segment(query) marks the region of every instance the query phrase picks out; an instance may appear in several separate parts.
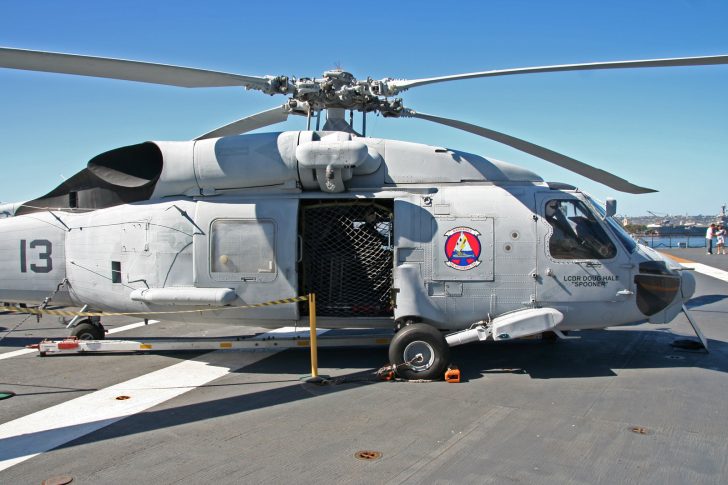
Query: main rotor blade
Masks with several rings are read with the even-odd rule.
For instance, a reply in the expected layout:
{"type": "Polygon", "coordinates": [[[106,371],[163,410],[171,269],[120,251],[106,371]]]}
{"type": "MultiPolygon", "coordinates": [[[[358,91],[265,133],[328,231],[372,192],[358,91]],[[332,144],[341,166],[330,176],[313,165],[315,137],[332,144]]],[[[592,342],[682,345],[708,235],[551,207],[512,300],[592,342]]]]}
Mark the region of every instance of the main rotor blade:
{"type": "Polygon", "coordinates": [[[199,136],[194,140],[199,140],[240,134],[281,122],[286,121],[290,113],[290,111],[286,104],[272,109],[258,113],[223,126],[205,134],[199,136]]]}
{"type": "Polygon", "coordinates": [[[499,142],[552,163],[619,191],[634,194],[652,193],[658,191],[648,188],[640,187],[610,173],[546,148],[509,135],[464,122],[416,112],[408,109],[402,116],[414,117],[438,123],[459,129],[499,142]]]}
{"type": "Polygon", "coordinates": [[[50,52],[7,48],[0,47],[0,67],[47,72],[72,74],[184,87],[205,87],[244,86],[251,89],[266,90],[269,86],[268,78],[234,74],[184,67],[127,60],[50,52]]]}
{"type": "Polygon", "coordinates": [[[626,68],[640,68],[686,66],[728,64],[728,55],[718,55],[714,56],[707,56],[676,58],[616,61],[557,65],[517,68],[478,72],[409,80],[391,80],[387,81],[390,96],[410,88],[428,84],[465,79],[521,74],[566,71],[615,69],[626,68]]]}

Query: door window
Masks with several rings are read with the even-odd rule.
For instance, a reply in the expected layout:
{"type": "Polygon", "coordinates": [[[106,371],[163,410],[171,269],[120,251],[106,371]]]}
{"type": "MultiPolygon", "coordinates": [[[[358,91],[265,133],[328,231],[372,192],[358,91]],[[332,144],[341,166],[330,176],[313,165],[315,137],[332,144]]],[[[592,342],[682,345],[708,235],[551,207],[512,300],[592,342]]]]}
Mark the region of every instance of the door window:
{"type": "Polygon", "coordinates": [[[210,245],[210,267],[213,278],[220,281],[227,281],[244,279],[267,280],[276,273],[275,258],[275,227],[272,221],[228,219],[218,219],[211,224],[210,245]]]}
{"type": "Polygon", "coordinates": [[[549,252],[554,259],[609,259],[616,256],[616,248],[600,224],[584,203],[578,200],[570,199],[553,199],[545,203],[545,218],[552,228],[552,233],[549,239],[549,252]]]}

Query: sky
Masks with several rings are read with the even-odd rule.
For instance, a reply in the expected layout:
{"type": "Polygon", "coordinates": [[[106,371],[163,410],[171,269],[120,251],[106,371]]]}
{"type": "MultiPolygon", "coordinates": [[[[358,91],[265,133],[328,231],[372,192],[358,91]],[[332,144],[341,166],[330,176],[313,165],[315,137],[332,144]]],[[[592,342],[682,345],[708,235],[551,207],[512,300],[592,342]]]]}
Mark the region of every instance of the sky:
{"type": "MultiPolygon", "coordinates": [[[[130,59],[260,76],[320,77],[324,70],[340,67],[360,78],[419,78],[494,69],[585,62],[728,54],[728,2],[700,0],[610,1],[487,1],[303,2],[175,1],[73,2],[1,0],[0,46],[130,59]]],[[[421,120],[368,117],[368,136],[431,144],[474,153],[524,166],[548,180],[573,184],[599,198],[616,197],[619,214],[634,216],[657,214],[717,214],[728,196],[728,67],[714,66],[550,73],[468,80],[418,87],[402,94],[405,106],[421,112],[463,120],[533,142],[611,172],[634,183],[659,190],[656,194],[636,195],[623,194],[521,152],[477,136],[421,120]]],[[[111,149],[150,140],[188,140],[234,120],[282,104],[286,99],[239,88],[182,88],[68,75],[0,69],[0,202],[15,202],[41,196],[80,170],[93,156],[111,149]]],[[[304,118],[292,117],[286,122],[261,131],[305,130],[304,118]]]]}

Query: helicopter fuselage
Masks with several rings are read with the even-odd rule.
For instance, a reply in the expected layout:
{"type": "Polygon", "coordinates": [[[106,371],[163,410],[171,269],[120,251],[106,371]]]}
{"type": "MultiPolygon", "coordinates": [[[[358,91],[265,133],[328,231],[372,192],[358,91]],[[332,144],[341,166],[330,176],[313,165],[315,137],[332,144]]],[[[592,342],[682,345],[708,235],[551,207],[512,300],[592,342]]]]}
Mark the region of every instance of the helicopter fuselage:
{"type": "Polygon", "coordinates": [[[357,137],[347,133],[287,132],[188,142],[141,144],[128,153],[114,151],[96,158],[76,180],[27,205],[33,208],[1,221],[0,301],[34,303],[52,295],[53,304],[85,306],[99,311],[136,313],[160,320],[210,322],[275,327],[307,321],[308,309],[305,303],[242,309],[235,307],[313,293],[317,294],[319,325],[325,327],[392,327],[395,322],[422,321],[443,330],[456,330],[527,308],[554,308],[565,316],[558,329],[600,328],[642,321],[665,322],[671,320],[694,291],[693,277],[648,248],[636,244],[590,196],[563,184],[548,184],[529,171],[508,164],[442,148],[402,142],[357,137]]]}

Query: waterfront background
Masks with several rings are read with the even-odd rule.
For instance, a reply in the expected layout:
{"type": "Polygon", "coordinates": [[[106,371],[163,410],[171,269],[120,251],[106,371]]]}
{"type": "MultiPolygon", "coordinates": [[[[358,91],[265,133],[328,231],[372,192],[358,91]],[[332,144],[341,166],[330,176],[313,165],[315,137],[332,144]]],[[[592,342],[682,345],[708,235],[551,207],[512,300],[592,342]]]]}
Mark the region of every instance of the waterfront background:
{"type": "Polygon", "coordinates": [[[699,236],[692,236],[678,235],[668,236],[646,235],[640,235],[632,234],[633,238],[641,243],[654,248],[677,248],[681,247],[686,248],[700,248],[705,247],[705,237],[701,235],[699,236]]]}

